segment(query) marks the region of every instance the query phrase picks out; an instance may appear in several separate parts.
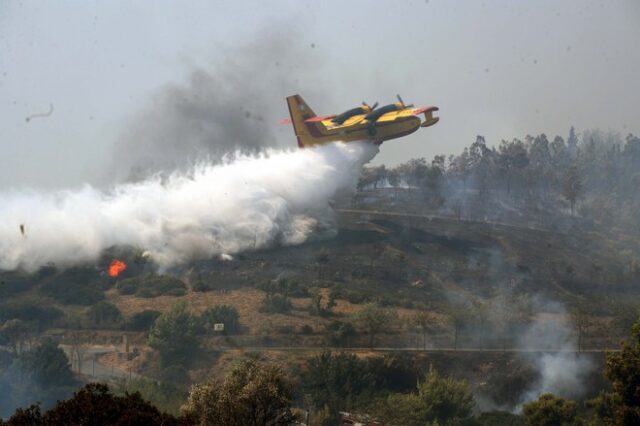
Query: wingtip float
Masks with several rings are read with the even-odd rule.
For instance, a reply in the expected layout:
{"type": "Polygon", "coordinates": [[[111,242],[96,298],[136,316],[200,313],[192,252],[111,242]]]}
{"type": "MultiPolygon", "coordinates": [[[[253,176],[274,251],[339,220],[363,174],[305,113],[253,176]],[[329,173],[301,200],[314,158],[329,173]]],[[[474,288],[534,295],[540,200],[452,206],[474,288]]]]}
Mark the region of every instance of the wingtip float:
{"type": "Polygon", "coordinates": [[[401,97],[397,94],[398,102],[377,108],[377,102],[371,106],[364,101],[361,106],[350,109],[340,114],[318,116],[306,103],[299,94],[286,97],[291,119],[282,119],[281,124],[293,124],[299,147],[307,147],[339,141],[346,142],[368,140],[380,145],[384,141],[405,136],[415,132],[421,127],[428,127],[436,124],[440,119],[432,114],[440,109],[435,106],[415,107],[411,105],[406,105],[401,97]],[[424,114],[424,121],[419,117],[424,114]]]}

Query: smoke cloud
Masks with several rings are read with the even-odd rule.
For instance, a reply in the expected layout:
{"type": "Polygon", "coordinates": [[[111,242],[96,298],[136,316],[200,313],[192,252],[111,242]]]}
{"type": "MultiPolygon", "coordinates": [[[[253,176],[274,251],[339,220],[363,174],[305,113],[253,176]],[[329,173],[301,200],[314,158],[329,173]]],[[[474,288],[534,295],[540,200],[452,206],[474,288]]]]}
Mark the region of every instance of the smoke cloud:
{"type": "Polygon", "coordinates": [[[300,244],[313,235],[335,232],[332,211],[328,204],[331,198],[343,192],[354,191],[362,165],[372,159],[378,150],[375,145],[363,143],[331,144],[312,149],[289,151],[268,150],[256,155],[239,154],[225,157],[221,164],[200,164],[187,173],[176,172],[164,178],[158,176],[135,183],[120,184],[107,193],[86,185],[80,190],[51,193],[33,192],[0,192],[0,269],[10,270],[20,268],[31,271],[51,262],[59,266],[67,266],[95,260],[104,249],[118,245],[129,245],[146,250],[161,267],[169,267],[192,259],[233,253],[280,244],[300,244]]]}
{"type": "Polygon", "coordinates": [[[594,368],[592,360],[583,354],[576,352],[577,346],[576,337],[567,319],[566,313],[565,315],[538,316],[521,338],[519,347],[526,351],[531,351],[529,356],[539,373],[539,378],[530,389],[522,395],[520,404],[516,407],[516,411],[520,411],[524,403],[536,399],[541,395],[548,392],[568,398],[579,398],[585,395],[589,390],[584,384],[594,368]]]}
{"type": "Polygon", "coordinates": [[[265,148],[295,146],[295,139],[290,126],[281,129],[287,137],[277,138],[278,120],[286,115],[285,96],[300,92],[315,100],[325,98],[327,92],[316,84],[311,87],[300,87],[299,81],[314,82],[320,58],[315,51],[301,45],[297,34],[266,31],[250,43],[218,49],[212,64],[191,65],[186,82],[168,84],[156,90],[142,109],[133,116],[114,145],[112,171],[118,180],[141,180],[153,173],[190,169],[195,162],[205,158],[216,163],[229,153],[256,153],[265,148]]]}

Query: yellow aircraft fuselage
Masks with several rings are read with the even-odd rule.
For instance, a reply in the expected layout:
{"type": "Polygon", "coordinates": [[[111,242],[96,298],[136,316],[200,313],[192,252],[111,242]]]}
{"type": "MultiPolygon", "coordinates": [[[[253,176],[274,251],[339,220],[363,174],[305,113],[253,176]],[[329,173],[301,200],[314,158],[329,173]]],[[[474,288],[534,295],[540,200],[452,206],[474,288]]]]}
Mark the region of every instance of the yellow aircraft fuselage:
{"type": "Polygon", "coordinates": [[[391,104],[376,110],[366,106],[355,108],[339,115],[317,116],[298,94],[287,98],[291,119],[300,147],[306,147],[339,141],[346,142],[368,140],[378,144],[384,141],[408,135],[416,131],[421,127],[428,127],[437,123],[440,118],[432,116],[434,111],[438,111],[438,107],[408,107],[401,103],[391,104]],[[419,115],[425,115],[425,121],[421,122],[419,115]]]}

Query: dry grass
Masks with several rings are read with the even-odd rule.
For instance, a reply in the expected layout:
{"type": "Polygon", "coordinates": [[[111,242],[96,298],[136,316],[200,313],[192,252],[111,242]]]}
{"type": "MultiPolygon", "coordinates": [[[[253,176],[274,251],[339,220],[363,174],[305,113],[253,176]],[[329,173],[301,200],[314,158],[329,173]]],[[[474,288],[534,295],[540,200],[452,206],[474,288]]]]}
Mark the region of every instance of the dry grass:
{"type": "MultiPolygon", "coordinates": [[[[308,309],[311,303],[311,298],[291,298],[293,309],[289,314],[270,314],[260,312],[261,303],[264,297],[264,292],[251,287],[223,292],[196,292],[190,291],[184,296],[161,296],[154,298],[142,298],[131,295],[121,296],[114,288],[106,293],[109,301],[117,306],[125,318],[129,318],[139,312],[146,310],[156,310],[164,313],[177,303],[184,302],[192,313],[199,314],[208,308],[220,304],[224,304],[232,306],[238,310],[242,326],[246,328],[248,334],[253,335],[272,331],[282,327],[289,327],[297,330],[304,325],[309,325],[317,331],[333,320],[352,316],[364,306],[343,300],[337,300],[336,306],[332,309],[333,315],[326,317],[321,317],[310,315],[308,309]]],[[[419,311],[414,309],[400,308],[393,308],[402,321],[407,321],[419,311]]],[[[323,293],[327,298],[329,289],[323,289],[323,293]]]]}

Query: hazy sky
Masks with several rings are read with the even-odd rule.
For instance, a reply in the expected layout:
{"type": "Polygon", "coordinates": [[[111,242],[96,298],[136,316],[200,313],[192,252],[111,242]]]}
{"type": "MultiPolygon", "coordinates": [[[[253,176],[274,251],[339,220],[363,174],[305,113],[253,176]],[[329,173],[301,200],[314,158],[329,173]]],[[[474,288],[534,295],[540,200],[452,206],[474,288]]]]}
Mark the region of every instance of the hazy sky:
{"type": "MultiPolygon", "coordinates": [[[[18,186],[55,187],[108,180],[113,159],[125,158],[133,137],[145,138],[136,122],[142,111],[152,111],[165,87],[187,87],[195,69],[206,72],[209,79],[241,77],[248,85],[232,86],[248,102],[255,91],[255,105],[246,107],[255,115],[257,106],[264,111],[265,125],[279,146],[295,146],[292,129],[277,127],[276,118],[287,116],[284,96],[298,91],[318,113],[334,113],[354,106],[362,101],[388,103],[400,92],[408,103],[440,106],[441,122],[406,138],[385,143],[376,161],[394,164],[412,157],[456,153],[482,133],[490,144],[531,133],[567,134],[570,124],[582,129],[597,127],[627,133],[640,133],[638,106],[640,95],[640,0],[525,0],[338,1],[145,1],[106,1],[0,2],[0,190],[18,186]],[[51,116],[24,122],[28,115],[47,112],[51,103],[55,107],[51,116]],[[116,142],[128,137],[128,145],[116,142]]],[[[257,122],[248,120],[238,125],[255,126],[257,122]]],[[[215,90],[207,90],[207,96],[215,96],[215,90]]]]}

